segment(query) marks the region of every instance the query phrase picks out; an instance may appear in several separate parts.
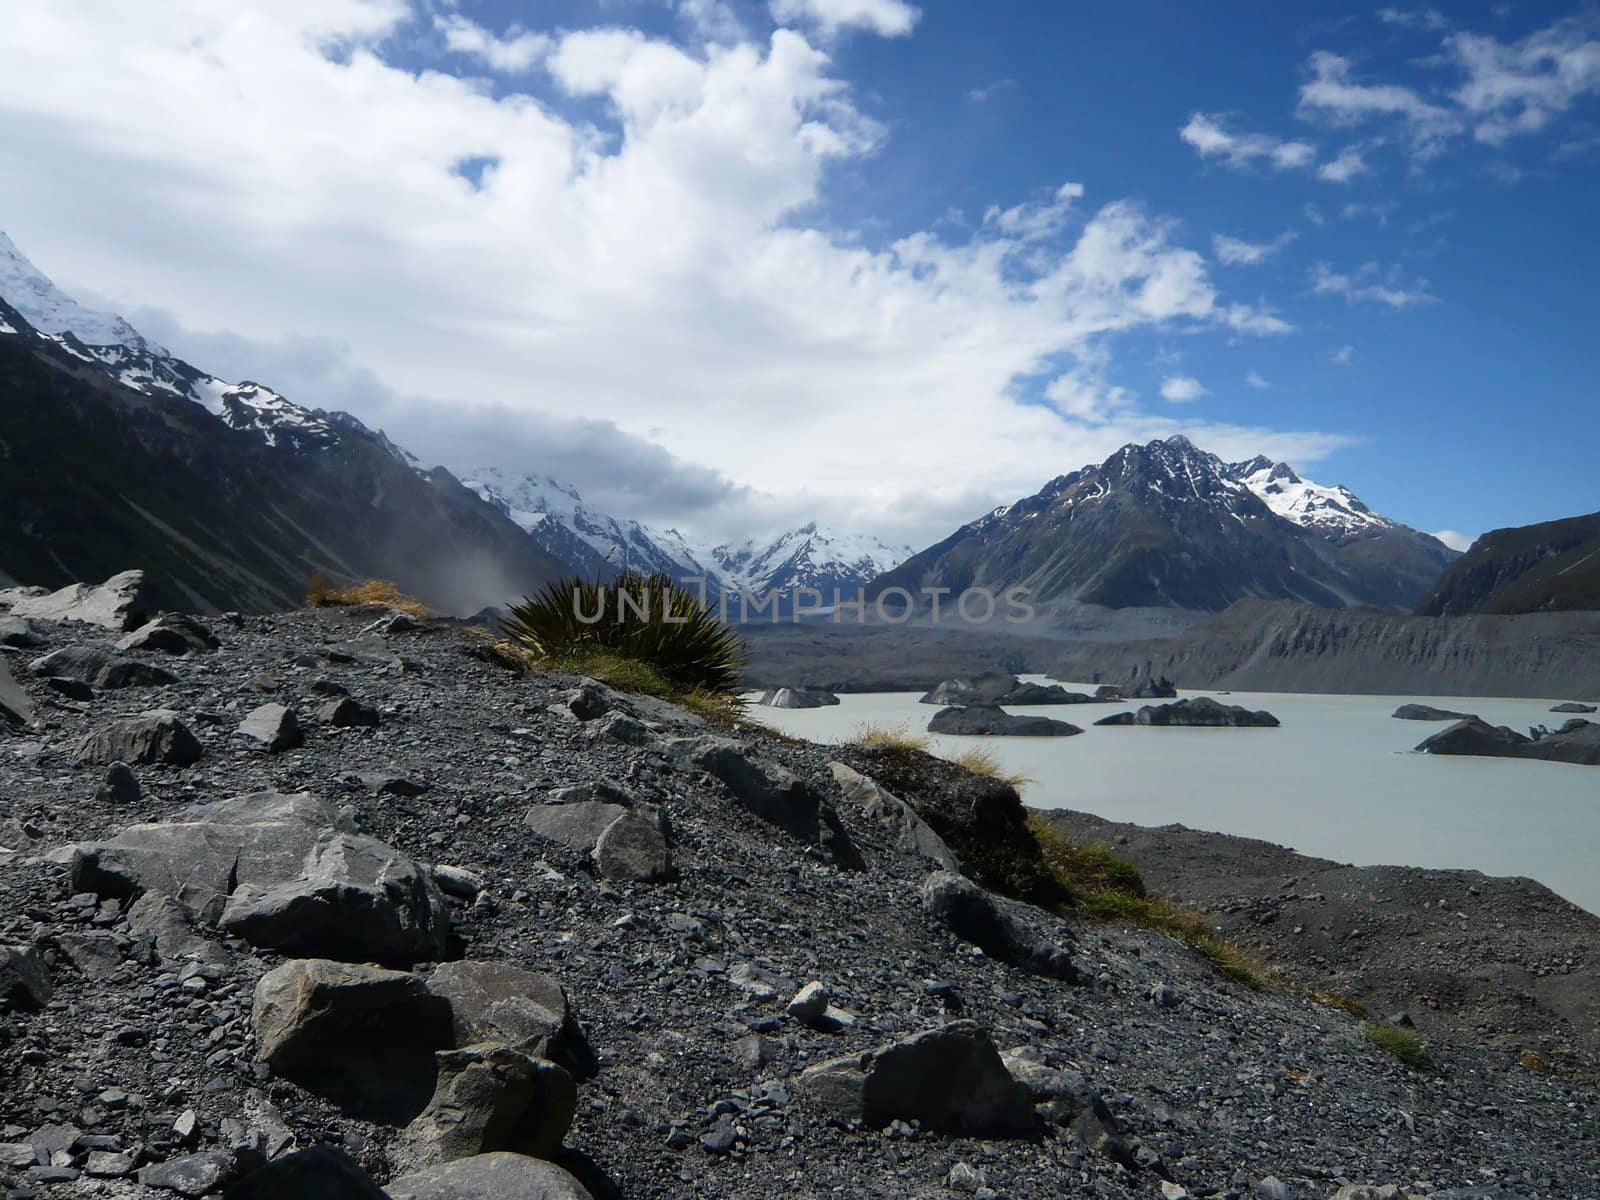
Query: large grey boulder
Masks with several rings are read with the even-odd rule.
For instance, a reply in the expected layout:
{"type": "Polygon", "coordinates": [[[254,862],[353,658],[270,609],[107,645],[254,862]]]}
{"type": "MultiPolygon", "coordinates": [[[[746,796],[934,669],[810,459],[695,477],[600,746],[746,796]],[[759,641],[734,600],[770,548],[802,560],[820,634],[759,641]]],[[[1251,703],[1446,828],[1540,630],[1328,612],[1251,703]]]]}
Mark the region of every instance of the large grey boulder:
{"type": "Polygon", "coordinates": [[[456,1161],[404,1176],[391,1182],[387,1189],[392,1200],[593,1200],[591,1193],[566,1171],[550,1162],[507,1152],[496,1152],[456,1161]]]}
{"type": "Polygon", "coordinates": [[[307,856],[330,830],[354,831],[330,806],[307,793],[289,795],[267,791],[209,805],[192,806],[177,821],[130,826],[107,841],[77,845],[72,858],[73,890],[124,899],[154,892],[171,897],[199,920],[214,924],[221,916],[230,895],[242,884],[262,888],[302,877],[307,856]]]}
{"type": "Polygon", "coordinates": [[[299,877],[265,885],[240,880],[219,919],[220,926],[256,946],[300,956],[405,965],[442,959],[447,951],[450,924],[446,902],[429,874],[407,855],[374,838],[326,830],[306,855],[299,877]]]}
{"type": "Polygon", "coordinates": [[[1474,719],[1473,715],[1416,703],[1401,704],[1392,714],[1394,719],[1424,721],[1428,722],[1439,721],[1454,721],[1474,719]]]}
{"type": "Polygon", "coordinates": [[[1043,685],[1031,682],[1022,682],[996,700],[998,705],[1049,705],[1095,703],[1098,698],[1085,693],[1069,691],[1059,684],[1043,685]]]}
{"type": "Polygon", "coordinates": [[[1522,749],[1519,757],[1581,765],[1600,765],[1600,724],[1576,718],[1565,723],[1559,731],[1547,732],[1522,749]]]}
{"type": "Polygon", "coordinates": [[[669,754],[698,767],[721,782],[738,803],[759,818],[784,830],[803,843],[814,846],[837,865],[860,870],[865,864],[834,809],[818,792],[782,765],[746,750],[741,744],[728,738],[708,737],[673,739],[664,748],[669,754]]]}
{"type": "Polygon", "coordinates": [[[116,649],[121,652],[147,651],[178,655],[216,650],[221,642],[200,622],[189,615],[163,614],[139,627],[116,642],[116,649]]]}
{"type": "Polygon", "coordinates": [[[1099,726],[1133,725],[1155,727],[1250,727],[1275,728],[1280,724],[1277,718],[1265,710],[1248,710],[1240,706],[1223,704],[1211,697],[1196,697],[1157,706],[1143,706],[1136,713],[1122,712],[1094,723],[1099,726]]]}
{"type": "Polygon", "coordinates": [[[75,747],[73,758],[76,765],[109,765],[116,762],[146,765],[157,764],[187,766],[199,760],[204,752],[201,744],[174,711],[164,709],[155,709],[132,718],[122,720],[84,736],[75,747]]]}
{"type": "Polygon", "coordinates": [[[920,703],[942,705],[997,704],[1000,698],[1020,686],[1020,682],[1014,674],[1000,672],[990,672],[977,675],[944,680],[919,698],[920,703]]]}
{"type": "Polygon", "coordinates": [[[936,1132],[975,1137],[1018,1137],[1033,1134],[1038,1124],[1029,1092],[1007,1070],[987,1031],[975,1022],[957,1021],[865,1053],[838,1058],[807,1069],[795,1079],[797,1090],[818,1106],[841,1118],[881,1128],[896,1120],[917,1121],[936,1132]]]}
{"type": "Polygon", "coordinates": [[[33,675],[73,679],[98,688],[111,690],[132,687],[167,686],[178,682],[178,677],[164,668],[138,660],[125,657],[102,647],[90,646],[74,646],[60,649],[35,660],[29,665],[33,675]]]}
{"type": "Polygon", "coordinates": [[[841,762],[830,762],[829,768],[848,801],[858,804],[865,815],[892,831],[896,848],[905,853],[920,856],[941,870],[960,872],[960,860],[936,832],[921,818],[909,804],[883,788],[873,780],[841,762]]]}
{"type": "Polygon", "coordinates": [[[1010,914],[987,892],[963,876],[949,871],[937,871],[927,876],[920,890],[923,909],[962,939],[976,945],[990,956],[1030,972],[1080,983],[1084,978],[1067,949],[1042,941],[1010,914]]]}
{"type": "Polygon", "coordinates": [[[380,714],[376,708],[350,697],[341,697],[330,701],[318,710],[317,720],[324,725],[337,728],[377,728],[380,723],[380,714]]]}
{"type": "Polygon", "coordinates": [[[552,977],[502,963],[463,960],[439,964],[428,981],[429,991],[449,1004],[455,1046],[486,1042],[504,1043],[530,1057],[552,1059],[576,1074],[588,1074],[591,1055],[562,986],[552,977]]]}
{"type": "Polygon", "coordinates": [[[50,594],[18,597],[12,605],[11,616],[56,621],[75,621],[119,631],[134,629],[145,621],[148,609],[143,600],[144,572],[131,569],[114,576],[101,585],[72,584],[50,594]]]}
{"type": "Polygon", "coordinates": [[[274,753],[298,747],[303,744],[304,737],[294,710],[277,703],[266,703],[252,710],[238,727],[238,734],[257,743],[269,752],[274,753]]]}
{"type": "Polygon", "coordinates": [[[325,960],[290,960],[262,976],[257,984],[251,1016],[259,1057],[276,1072],[358,1116],[405,1125],[424,1110],[432,1097],[436,1080],[435,1052],[453,1046],[450,1005],[430,990],[422,977],[411,973],[325,960]]]}
{"type": "Polygon", "coordinates": [[[1469,717],[1424,740],[1415,749],[1420,752],[1438,755],[1458,755],[1508,757],[1515,756],[1524,748],[1531,744],[1531,739],[1505,726],[1494,726],[1477,717],[1469,717]]]}
{"type": "Polygon", "coordinates": [[[597,873],[603,878],[614,881],[650,883],[671,880],[675,874],[668,841],[666,824],[660,811],[652,806],[641,806],[623,814],[606,826],[595,843],[593,856],[597,873]]]}
{"type": "Polygon", "coordinates": [[[317,1145],[284,1155],[243,1177],[226,1191],[226,1200],[378,1200],[388,1200],[388,1196],[349,1155],[334,1146],[317,1145]]]}
{"type": "Polygon", "coordinates": [[[409,1171],[501,1150],[546,1159],[557,1153],[575,1115],[577,1088],[570,1074],[553,1062],[532,1058],[502,1044],[489,1042],[436,1052],[436,1087],[426,1108],[408,1126],[394,1156],[409,1171]]]}
{"type": "Polygon", "coordinates": [[[41,955],[31,947],[14,945],[0,945],[0,1013],[11,1011],[32,1011],[42,1008],[51,998],[53,991],[47,967],[41,955]]]}
{"type": "Polygon", "coordinates": [[[996,705],[975,703],[967,706],[945,708],[933,716],[928,725],[929,732],[958,735],[995,736],[1073,736],[1083,732],[1080,728],[1069,723],[1041,716],[1008,714],[996,705]]]}
{"type": "Polygon", "coordinates": [[[597,800],[576,800],[569,803],[551,803],[536,805],[525,814],[524,824],[537,835],[573,851],[586,854],[592,852],[602,832],[613,822],[629,811],[629,805],[597,800]]]}
{"type": "Polygon", "coordinates": [[[11,675],[3,659],[0,659],[0,730],[22,727],[31,724],[34,719],[34,709],[31,701],[11,675]]]}
{"type": "Polygon", "coordinates": [[[639,802],[622,788],[604,781],[553,790],[546,803],[532,807],[525,815],[524,824],[535,833],[570,850],[592,857],[600,876],[618,881],[655,882],[671,878],[674,874],[670,851],[670,825],[659,806],[639,802]]]}
{"type": "Polygon", "coordinates": [[[805,688],[783,687],[767,688],[756,702],[760,706],[788,709],[808,709],[836,705],[840,703],[838,696],[830,692],[805,688]]]}
{"type": "Polygon", "coordinates": [[[30,621],[19,617],[7,615],[0,617],[0,645],[20,649],[29,649],[43,644],[44,639],[30,621]]]}

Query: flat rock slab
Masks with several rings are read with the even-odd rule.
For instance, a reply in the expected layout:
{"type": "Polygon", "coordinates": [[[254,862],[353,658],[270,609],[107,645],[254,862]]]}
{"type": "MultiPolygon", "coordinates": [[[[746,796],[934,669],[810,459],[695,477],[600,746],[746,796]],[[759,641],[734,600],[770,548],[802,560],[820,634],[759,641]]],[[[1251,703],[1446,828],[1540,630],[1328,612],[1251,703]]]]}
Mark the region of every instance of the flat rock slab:
{"type": "Polygon", "coordinates": [[[250,712],[238,727],[238,734],[259,744],[269,752],[275,753],[295,748],[303,744],[304,737],[294,710],[277,703],[269,703],[260,706],[250,712]]]}
{"type": "Polygon", "coordinates": [[[391,1200],[593,1200],[591,1193],[566,1171],[552,1163],[515,1154],[501,1152],[481,1155],[448,1163],[394,1180],[387,1187],[391,1200]]]}
{"type": "Polygon", "coordinates": [[[1462,713],[1422,704],[1403,704],[1393,712],[1392,717],[1396,719],[1423,721],[1454,721],[1475,719],[1473,714],[1462,713]]]}
{"type": "Polygon", "coordinates": [[[174,711],[163,709],[156,709],[90,733],[80,740],[74,751],[74,762],[78,765],[109,765],[116,762],[145,765],[158,764],[186,766],[197,762],[203,756],[203,747],[174,711]]]}
{"type": "Polygon", "coordinates": [[[144,572],[131,569],[114,576],[101,585],[73,584],[46,595],[20,597],[12,604],[11,616],[57,621],[74,621],[120,631],[134,629],[145,621],[147,614],[143,600],[144,572]]]}
{"type": "Polygon", "coordinates": [[[130,687],[167,686],[178,682],[178,676],[159,666],[123,656],[102,647],[66,647],[41,657],[30,664],[31,673],[40,676],[74,679],[97,688],[112,690],[130,687]]]}
{"type": "Polygon", "coordinates": [[[165,614],[142,625],[115,643],[119,652],[144,651],[180,655],[216,650],[221,642],[200,622],[193,617],[177,614],[165,614]]]}

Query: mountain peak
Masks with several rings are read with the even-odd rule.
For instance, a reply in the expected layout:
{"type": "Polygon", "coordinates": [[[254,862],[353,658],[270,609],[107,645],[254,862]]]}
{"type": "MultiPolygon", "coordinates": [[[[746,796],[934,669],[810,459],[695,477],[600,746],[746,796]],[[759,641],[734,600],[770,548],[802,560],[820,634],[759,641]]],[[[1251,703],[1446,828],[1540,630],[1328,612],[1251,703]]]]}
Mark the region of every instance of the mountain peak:
{"type": "Polygon", "coordinates": [[[92,310],[81,305],[58,287],[31,262],[4,232],[0,230],[0,295],[40,333],[53,336],[72,335],[85,347],[120,346],[163,357],[171,357],[164,348],[144,338],[120,315],[92,310]]]}

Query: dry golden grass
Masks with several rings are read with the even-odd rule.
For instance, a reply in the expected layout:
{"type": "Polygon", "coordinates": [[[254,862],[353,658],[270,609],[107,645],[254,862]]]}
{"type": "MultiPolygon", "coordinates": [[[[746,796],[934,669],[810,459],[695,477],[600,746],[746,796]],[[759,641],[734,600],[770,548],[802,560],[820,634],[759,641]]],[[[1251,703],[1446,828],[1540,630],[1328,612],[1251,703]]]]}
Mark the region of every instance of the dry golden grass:
{"type": "Polygon", "coordinates": [[[1005,783],[1018,790],[1034,781],[1030,776],[1020,772],[1008,772],[1004,770],[997,755],[987,747],[973,746],[950,760],[970,773],[1005,783]]]}
{"type": "Polygon", "coordinates": [[[864,724],[859,726],[849,743],[861,747],[878,747],[893,751],[919,751],[928,752],[929,740],[926,735],[912,732],[907,725],[891,727],[878,724],[864,724]]]}
{"type": "Polygon", "coordinates": [[[311,607],[344,607],[368,605],[397,609],[418,618],[427,615],[426,605],[401,591],[393,582],[373,578],[349,587],[334,587],[323,573],[317,572],[307,583],[306,604],[311,607]]]}

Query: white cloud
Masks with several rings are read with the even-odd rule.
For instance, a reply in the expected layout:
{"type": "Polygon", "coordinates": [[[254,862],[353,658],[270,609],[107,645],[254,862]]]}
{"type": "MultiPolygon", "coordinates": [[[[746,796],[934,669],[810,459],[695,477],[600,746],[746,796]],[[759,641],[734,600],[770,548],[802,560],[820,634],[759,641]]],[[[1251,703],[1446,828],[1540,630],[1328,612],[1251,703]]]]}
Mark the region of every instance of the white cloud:
{"type": "Polygon", "coordinates": [[[1252,388],[1262,390],[1271,389],[1271,384],[1261,375],[1255,371],[1251,371],[1246,374],[1245,380],[1246,384],[1252,388]]]}
{"type": "Polygon", "coordinates": [[[1226,119],[1219,115],[1194,112],[1179,132],[1179,136],[1203,158],[1220,158],[1230,167],[1241,169],[1265,162],[1280,170],[1308,168],[1315,160],[1315,148],[1305,142],[1284,140],[1266,134],[1233,132],[1228,129],[1226,119]]]}
{"type": "Polygon", "coordinates": [[[1395,309],[1404,309],[1424,304],[1436,303],[1439,298],[1427,292],[1425,280],[1409,286],[1402,283],[1398,270],[1391,268],[1386,274],[1374,263],[1363,264],[1353,275],[1334,272],[1327,263],[1319,262],[1313,268],[1311,275],[1312,288],[1315,293],[1339,295],[1350,301],[1368,301],[1382,304],[1395,309]]]}
{"type": "Polygon", "coordinates": [[[1460,130],[1460,121],[1450,109],[1429,102],[1416,91],[1400,85],[1358,83],[1351,78],[1351,62],[1346,58],[1323,50],[1312,54],[1309,63],[1311,77],[1302,85],[1299,95],[1300,115],[1325,120],[1336,125],[1351,126],[1382,118],[1398,120],[1409,134],[1414,154],[1426,158],[1440,151],[1444,140],[1460,130]]]}
{"type": "Polygon", "coordinates": [[[1476,538],[1472,535],[1446,529],[1432,532],[1432,535],[1452,550],[1463,552],[1470,548],[1476,538]]]}
{"type": "Polygon", "coordinates": [[[551,45],[549,36],[527,32],[514,27],[503,36],[499,36],[459,14],[435,17],[435,30],[443,35],[446,47],[452,52],[475,58],[495,71],[512,75],[528,72],[544,58],[551,45]]]}
{"type": "Polygon", "coordinates": [[[1160,394],[1167,401],[1173,403],[1189,403],[1209,394],[1209,390],[1202,385],[1199,380],[1192,376],[1177,375],[1164,378],[1160,388],[1160,394]]]}
{"type": "Polygon", "coordinates": [[[1426,6],[1412,9],[1401,9],[1393,7],[1385,7],[1378,11],[1378,19],[1386,24],[1428,31],[1440,31],[1448,27],[1448,20],[1442,13],[1435,9],[1426,6]]]}
{"type": "Polygon", "coordinates": [[[1347,367],[1353,365],[1356,357],[1356,350],[1354,346],[1346,344],[1331,353],[1329,357],[1334,364],[1347,367]]]}
{"type": "Polygon", "coordinates": [[[1267,261],[1295,239],[1296,235],[1290,230],[1271,241],[1263,243],[1252,243],[1225,235],[1217,234],[1212,237],[1213,253],[1217,260],[1226,265],[1258,265],[1267,261]]]}
{"type": "Polygon", "coordinates": [[[817,29],[824,37],[833,38],[842,31],[863,30],[885,37],[903,37],[911,34],[921,15],[919,9],[900,0],[771,0],[770,11],[774,19],[781,24],[806,25],[817,29]]]}
{"type": "Polygon", "coordinates": [[[1008,199],[975,231],[936,226],[878,246],[819,218],[834,164],[865,162],[886,135],[861,109],[827,57],[798,32],[779,29],[767,42],[686,47],[621,29],[551,33],[538,97],[391,62],[409,11],[395,0],[167,0],[162,18],[107,0],[93,21],[59,3],[12,4],[0,48],[0,160],[6,232],[62,284],[90,283],[127,311],[144,305],[172,315],[168,344],[224,375],[244,367],[308,405],[344,407],[392,431],[430,462],[528,454],[528,468],[614,481],[644,516],[677,511],[709,526],[802,512],[915,542],[944,534],[949,513],[1026,495],[1066,464],[1101,459],[1124,441],[1186,431],[1234,448],[1305,461],[1348,442],[1337,435],[1184,423],[1143,411],[1106,368],[1033,403],[1064,370],[1131,330],[1270,335],[1289,328],[1272,310],[1223,296],[1175,224],[1124,200],[1086,205],[1073,184],[1030,206],[1008,199]],[[988,463],[980,496],[969,481],[971,461],[988,463]],[[463,163],[495,164],[471,180],[463,163]],[[270,94],[238,82],[271,79],[270,94]],[[242,333],[257,350],[224,343],[242,333]]]}
{"type": "Polygon", "coordinates": [[[1474,136],[1480,141],[1497,146],[1517,136],[1538,132],[1585,94],[1600,92],[1600,16],[1592,11],[1556,22],[1515,43],[1505,44],[1490,36],[1462,33],[1449,37],[1447,46],[1466,78],[1453,97],[1474,119],[1474,136]]]}
{"type": "Polygon", "coordinates": [[[1347,183],[1358,176],[1368,173],[1370,169],[1363,156],[1362,148],[1353,144],[1344,148],[1336,158],[1319,166],[1317,170],[1318,178],[1327,182],[1347,183]]]}

